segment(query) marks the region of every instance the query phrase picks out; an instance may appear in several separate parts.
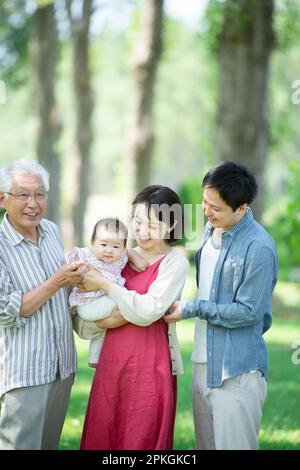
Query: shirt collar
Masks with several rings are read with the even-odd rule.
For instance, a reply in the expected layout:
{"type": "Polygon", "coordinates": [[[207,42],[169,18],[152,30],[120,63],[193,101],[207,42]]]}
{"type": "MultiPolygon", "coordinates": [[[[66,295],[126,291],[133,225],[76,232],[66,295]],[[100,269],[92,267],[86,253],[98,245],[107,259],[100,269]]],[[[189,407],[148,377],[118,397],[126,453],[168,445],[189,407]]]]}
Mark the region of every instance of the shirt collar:
{"type": "MultiPolygon", "coordinates": [[[[254,220],[252,211],[250,207],[248,207],[246,212],[245,214],[239,222],[224,233],[227,233],[230,237],[234,238],[246,225],[248,225],[254,220]]],[[[207,225],[207,229],[205,235],[205,242],[209,237],[213,229],[209,223],[207,225]]]]}
{"type": "Polygon", "coordinates": [[[228,233],[228,235],[234,238],[245,226],[250,224],[253,220],[253,216],[252,211],[250,207],[248,207],[246,212],[244,216],[242,217],[238,223],[229,229],[226,233],[228,233]]]}
{"type": "MultiPolygon", "coordinates": [[[[15,246],[22,242],[22,241],[27,239],[20,233],[20,232],[15,229],[9,221],[8,219],[8,215],[7,212],[4,216],[1,226],[1,229],[6,238],[8,239],[13,246],[15,246]]],[[[45,229],[39,224],[37,228],[38,233],[41,238],[44,236],[45,229]]]]}

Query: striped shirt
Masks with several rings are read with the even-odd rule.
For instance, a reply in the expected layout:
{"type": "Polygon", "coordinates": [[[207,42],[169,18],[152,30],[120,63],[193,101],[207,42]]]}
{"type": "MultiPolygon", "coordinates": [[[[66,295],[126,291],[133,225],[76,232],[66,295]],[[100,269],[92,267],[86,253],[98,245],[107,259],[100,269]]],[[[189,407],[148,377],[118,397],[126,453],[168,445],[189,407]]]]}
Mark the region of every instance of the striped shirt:
{"type": "Polygon", "coordinates": [[[68,292],[66,288],[60,289],[40,308],[31,316],[27,318],[20,317],[22,295],[37,287],[57,271],[66,261],[58,228],[55,224],[44,218],[38,227],[39,239],[37,245],[22,236],[9,222],[6,214],[0,227],[0,396],[10,390],[16,388],[45,384],[54,381],[58,371],[62,381],[77,370],[77,360],[72,328],[72,323],[68,308],[68,292]]]}

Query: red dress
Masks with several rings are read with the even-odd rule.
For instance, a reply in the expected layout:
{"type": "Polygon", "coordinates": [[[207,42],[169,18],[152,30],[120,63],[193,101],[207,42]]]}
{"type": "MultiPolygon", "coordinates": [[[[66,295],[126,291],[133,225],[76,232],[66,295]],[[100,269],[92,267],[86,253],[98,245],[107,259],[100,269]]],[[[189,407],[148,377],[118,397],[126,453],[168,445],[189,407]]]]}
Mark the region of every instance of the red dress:
{"type": "MultiPolygon", "coordinates": [[[[167,450],[172,449],[176,406],[176,376],[172,376],[167,324],[163,320],[159,320],[146,327],[137,326],[129,323],[119,328],[107,330],[93,382],[86,414],[81,443],[81,449],[108,450],[167,450]]],[[[141,294],[145,294],[157,276],[161,258],[141,273],[136,272],[127,265],[122,273],[126,280],[125,286],[129,290],[134,290],[141,294]]]]}

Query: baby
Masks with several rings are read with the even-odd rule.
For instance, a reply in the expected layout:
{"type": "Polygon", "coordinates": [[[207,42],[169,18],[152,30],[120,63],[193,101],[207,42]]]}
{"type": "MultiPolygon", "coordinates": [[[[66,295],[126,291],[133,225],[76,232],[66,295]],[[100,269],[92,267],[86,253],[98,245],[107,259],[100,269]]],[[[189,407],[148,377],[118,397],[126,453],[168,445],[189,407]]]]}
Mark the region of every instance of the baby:
{"type": "MultiPolygon", "coordinates": [[[[68,256],[69,262],[79,261],[81,260],[85,261],[94,268],[100,271],[102,275],[111,281],[121,286],[125,284],[125,279],[121,275],[122,270],[128,261],[128,256],[126,247],[128,232],[124,224],[117,219],[111,218],[106,218],[98,221],[95,225],[91,239],[91,249],[87,248],[79,248],[75,247],[68,256]]],[[[70,294],[69,299],[72,315],[77,314],[83,320],[87,320],[93,322],[108,317],[111,313],[116,304],[105,292],[100,290],[85,292],[81,292],[79,288],[74,287],[70,294]]],[[[94,325],[95,329],[93,337],[90,342],[89,353],[89,366],[96,367],[103,342],[105,334],[105,330],[100,330],[94,325]]],[[[140,260],[134,259],[130,260],[141,270],[144,270],[147,266],[144,259],[140,256],[140,260]]]]}

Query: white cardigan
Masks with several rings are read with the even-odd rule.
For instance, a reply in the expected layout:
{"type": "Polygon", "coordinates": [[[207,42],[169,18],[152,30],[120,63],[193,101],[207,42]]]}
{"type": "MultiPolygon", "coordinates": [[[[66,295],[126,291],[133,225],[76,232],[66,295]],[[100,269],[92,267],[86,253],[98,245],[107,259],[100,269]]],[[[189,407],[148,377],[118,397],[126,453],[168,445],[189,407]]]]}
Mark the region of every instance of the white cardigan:
{"type": "MultiPolygon", "coordinates": [[[[139,326],[148,326],[162,317],[173,302],[180,299],[181,293],[185,283],[189,267],[189,263],[186,257],[179,253],[175,250],[171,250],[160,263],[157,277],[150,287],[146,294],[140,294],[133,290],[128,290],[115,284],[113,284],[108,294],[116,303],[123,317],[129,322],[139,326]]],[[[176,330],[176,323],[171,323],[168,328],[169,344],[172,363],[172,374],[175,375],[183,374],[183,365],[176,330]]],[[[80,324],[74,325],[75,331],[82,337],[89,339],[95,335],[95,327],[99,334],[101,329],[97,328],[95,324],[89,326],[90,322],[80,320],[80,324]]]]}

